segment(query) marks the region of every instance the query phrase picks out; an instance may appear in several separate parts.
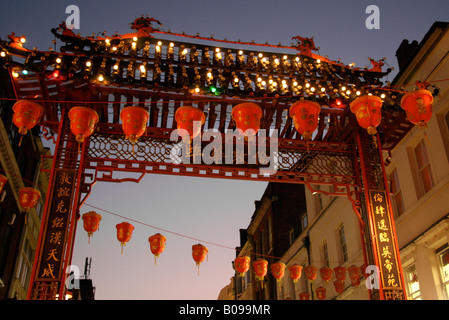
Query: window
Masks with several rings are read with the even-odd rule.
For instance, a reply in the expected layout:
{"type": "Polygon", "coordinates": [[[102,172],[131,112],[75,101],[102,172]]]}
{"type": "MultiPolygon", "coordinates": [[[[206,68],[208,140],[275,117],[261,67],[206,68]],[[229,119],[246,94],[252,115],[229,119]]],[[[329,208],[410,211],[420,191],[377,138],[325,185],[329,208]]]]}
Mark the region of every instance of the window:
{"type": "Polygon", "coordinates": [[[419,183],[420,185],[419,196],[423,195],[433,188],[434,184],[431,172],[430,163],[428,156],[426,145],[424,140],[421,140],[415,148],[415,155],[417,163],[417,168],[419,183]]]}
{"type": "Polygon", "coordinates": [[[30,240],[26,239],[25,244],[23,250],[21,254],[18,271],[18,276],[17,276],[25,290],[28,288],[32,267],[33,261],[34,252],[30,245],[29,241],[30,240]]]}
{"type": "Polygon", "coordinates": [[[345,236],[344,226],[342,224],[338,229],[338,234],[340,246],[341,258],[343,262],[346,262],[348,259],[347,248],[345,236]]]}
{"type": "Polygon", "coordinates": [[[449,249],[446,249],[446,250],[439,254],[439,260],[441,267],[441,271],[443,290],[446,299],[449,299],[449,249]]]}
{"type": "Polygon", "coordinates": [[[321,246],[321,253],[322,261],[323,261],[325,266],[329,266],[328,248],[327,243],[325,240],[324,242],[321,246]]]}
{"type": "Polygon", "coordinates": [[[305,212],[301,215],[300,220],[301,218],[301,223],[302,231],[305,230],[308,224],[307,212],[305,212]]]}
{"type": "Polygon", "coordinates": [[[391,187],[392,196],[391,198],[395,217],[399,216],[405,211],[402,194],[400,183],[398,178],[397,169],[395,168],[390,175],[391,187]]]}
{"type": "Polygon", "coordinates": [[[421,297],[420,288],[416,271],[414,264],[406,269],[405,270],[405,277],[407,285],[408,297],[411,300],[421,300],[421,297]]]}

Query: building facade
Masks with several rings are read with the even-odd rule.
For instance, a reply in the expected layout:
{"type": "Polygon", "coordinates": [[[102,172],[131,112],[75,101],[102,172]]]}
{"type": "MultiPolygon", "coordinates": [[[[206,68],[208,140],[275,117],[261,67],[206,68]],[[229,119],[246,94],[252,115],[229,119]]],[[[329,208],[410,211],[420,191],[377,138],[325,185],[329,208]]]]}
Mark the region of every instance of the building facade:
{"type": "MultiPolygon", "coordinates": [[[[404,40],[397,51],[400,70],[391,85],[405,91],[415,90],[417,81],[427,83],[427,89],[433,93],[433,114],[425,129],[415,126],[390,153],[384,153],[385,169],[388,181],[404,279],[407,299],[443,300],[449,298],[449,110],[449,25],[445,22],[435,22],[421,42],[404,40]]],[[[241,281],[238,275],[226,290],[229,299],[258,299],[299,300],[306,293],[308,299],[318,299],[317,288],[325,289],[325,299],[368,300],[371,296],[370,289],[376,289],[376,273],[374,267],[365,265],[363,240],[358,219],[348,199],[305,190],[306,212],[295,221],[297,232],[290,233],[289,245],[278,260],[286,264],[286,272],[281,282],[270,291],[266,290],[263,295],[249,294],[243,289],[252,287],[254,283],[250,269],[241,281]],[[344,267],[347,271],[352,265],[361,269],[361,277],[359,285],[353,285],[347,273],[341,291],[333,285],[336,280],[334,267],[344,267]],[[288,268],[294,264],[302,265],[303,269],[301,278],[295,283],[288,275],[288,268]],[[312,281],[306,278],[304,268],[310,264],[318,268],[317,278],[312,281]],[[320,276],[319,269],[328,266],[333,272],[332,278],[327,282],[320,276]]],[[[242,254],[255,249],[247,243],[242,246],[242,254]]],[[[248,234],[258,224],[253,220],[248,229],[248,234]]],[[[302,206],[303,198],[297,200],[297,205],[302,206]]],[[[322,185],[322,191],[333,192],[322,185]]]]}
{"type": "Polygon", "coordinates": [[[39,233],[49,176],[45,171],[51,168],[51,160],[41,156],[50,154],[50,150],[44,147],[39,136],[39,128],[35,128],[23,137],[20,145],[21,137],[18,133],[18,128],[12,123],[12,107],[15,101],[9,99],[14,98],[13,90],[7,70],[3,69],[0,72],[0,96],[5,99],[0,102],[0,173],[8,179],[0,198],[0,299],[26,299],[26,294],[30,279],[31,271],[39,233]],[[19,201],[19,190],[23,187],[33,187],[40,191],[41,197],[37,205],[28,213],[22,213],[19,201]]]}

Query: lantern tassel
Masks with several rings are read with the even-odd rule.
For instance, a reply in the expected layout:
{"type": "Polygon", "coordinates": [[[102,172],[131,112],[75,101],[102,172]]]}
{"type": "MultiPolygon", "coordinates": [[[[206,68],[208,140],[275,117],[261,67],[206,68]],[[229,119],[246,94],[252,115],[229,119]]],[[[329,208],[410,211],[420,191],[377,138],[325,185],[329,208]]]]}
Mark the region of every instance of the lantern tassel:
{"type": "Polygon", "coordinates": [[[23,136],[22,134],[20,137],[20,138],[18,146],[20,147],[22,142],[23,136]]]}

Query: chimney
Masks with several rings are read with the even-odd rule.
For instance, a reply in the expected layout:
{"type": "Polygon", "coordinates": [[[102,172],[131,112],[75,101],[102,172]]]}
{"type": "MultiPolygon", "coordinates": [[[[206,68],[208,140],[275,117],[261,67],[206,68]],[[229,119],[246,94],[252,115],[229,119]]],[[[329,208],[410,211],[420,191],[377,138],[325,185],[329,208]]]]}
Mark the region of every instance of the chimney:
{"type": "Polygon", "coordinates": [[[399,69],[401,69],[408,64],[408,63],[415,55],[417,51],[418,46],[418,42],[415,40],[411,42],[410,44],[408,40],[404,39],[400,45],[396,52],[396,56],[398,61],[399,69]]]}

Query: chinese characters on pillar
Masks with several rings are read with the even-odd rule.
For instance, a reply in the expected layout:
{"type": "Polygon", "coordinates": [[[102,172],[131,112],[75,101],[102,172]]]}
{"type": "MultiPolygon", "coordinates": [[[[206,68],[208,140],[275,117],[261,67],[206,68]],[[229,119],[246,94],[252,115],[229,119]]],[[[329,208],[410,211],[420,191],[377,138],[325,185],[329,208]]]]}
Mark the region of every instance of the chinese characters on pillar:
{"type": "Polygon", "coordinates": [[[370,190],[369,193],[373,219],[373,227],[375,240],[377,244],[377,256],[381,275],[382,287],[384,291],[387,290],[403,290],[402,283],[402,278],[399,271],[400,270],[397,246],[395,239],[395,233],[393,229],[390,211],[387,200],[387,195],[385,191],[370,190]]]}
{"type": "Polygon", "coordinates": [[[71,205],[76,172],[73,170],[56,170],[55,173],[53,187],[50,192],[50,199],[46,221],[42,222],[46,224],[44,231],[42,249],[40,253],[38,270],[36,274],[36,280],[43,281],[56,281],[61,280],[61,271],[68,226],[70,219],[71,205]]]}

